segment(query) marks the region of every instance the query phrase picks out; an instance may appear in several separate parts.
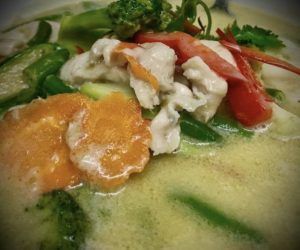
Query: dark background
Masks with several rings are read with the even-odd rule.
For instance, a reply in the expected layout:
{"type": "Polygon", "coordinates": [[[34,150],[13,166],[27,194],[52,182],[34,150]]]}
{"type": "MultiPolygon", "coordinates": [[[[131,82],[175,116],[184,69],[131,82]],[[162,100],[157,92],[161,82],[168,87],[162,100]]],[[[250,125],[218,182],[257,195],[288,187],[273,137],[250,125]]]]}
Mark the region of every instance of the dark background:
{"type": "MultiPolygon", "coordinates": [[[[18,19],[19,16],[23,17],[27,15],[26,6],[39,6],[39,9],[45,9],[43,10],[51,9],[50,5],[57,3],[61,5],[65,2],[68,3],[75,3],[81,0],[0,0],[0,30],[7,26],[14,20],[18,19]]],[[[231,0],[234,2],[245,4],[250,6],[254,6],[265,12],[278,15],[289,21],[300,25],[300,0],[231,0]]],[[[103,2],[107,2],[107,0],[97,0],[103,2]]]]}

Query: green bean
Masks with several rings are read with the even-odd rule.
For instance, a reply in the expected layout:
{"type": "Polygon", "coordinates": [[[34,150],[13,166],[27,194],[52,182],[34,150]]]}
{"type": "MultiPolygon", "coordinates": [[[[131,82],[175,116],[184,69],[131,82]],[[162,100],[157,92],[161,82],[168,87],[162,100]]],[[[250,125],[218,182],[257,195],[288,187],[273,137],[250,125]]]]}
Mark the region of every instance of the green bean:
{"type": "Polygon", "coordinates": [[[183,112],[181,117],[180,124],[181,129],[182,133],[192,138],[205,142],[219,142],[222,140],[222,136],[205,124],[199,121],[195,120],[192,116],[185,112],[183,112]]]}
{"type": "Polygon", "coordinates": [[[43,84],[43,92],[48,95],[54,95],[64,93],[73,93],[77,91],[77,90],[65,84],[61,79],[54,75],[50,75],[48,76],[47,76],[43,84]]]}
{"type": "Polygon", "coordinates": [[[212,205],[205,202],[189,194],[177,193],[170,196],[171,200],[179,202],[183,204],[192,210],[198,217],[203,219],[207,221],[211,225],[217,227],[234,234],[234,235],[241,236],[245,237],[257,243],[263,243],[265,240],[263,236],[260,232],[241,222],[233,218],[228,216],[224,213],[212,205]]]}
{"type": "Polygon", "coordinates": [[[242,127],[243,126],[236,121],[230,118],[218,115],[215,115],[209,122],[208,124],[213,127],[221,131],[223,131],[229,133],[238,134],[245,137],[250,137],[254,135],[254,132],[246,129],[242,127]]]}
{"type": "Polygon", "coordinates": [[[51,26],[48,22],[42,21],[40,21],[38,27],[38,29],[36,33],[32,39],[28,42],[28,45],[31,46],[43,43],[48,42],[52,31],[52,27],[51,26]]]}

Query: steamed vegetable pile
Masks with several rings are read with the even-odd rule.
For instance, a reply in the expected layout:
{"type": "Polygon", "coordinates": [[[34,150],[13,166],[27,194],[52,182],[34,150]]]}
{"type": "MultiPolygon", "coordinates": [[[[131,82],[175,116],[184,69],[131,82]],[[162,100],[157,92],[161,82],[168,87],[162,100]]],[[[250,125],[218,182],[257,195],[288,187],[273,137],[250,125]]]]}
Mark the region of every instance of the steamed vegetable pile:
{"type": "MultiPolygon", "coordinates": [[[[172,153],[180,148],[181,135],[191,143],[223,143],[229,134],[250,138],[256,133],[254,127],[271,123],[273,118],[275,103],[280,105],[286,97],[282,91],[272,88],[265,88],[255,64],[262,63],[273,65],[300,75],[300,68],[264,52],[271,50],[280,51],[285,45],[274,32],[255,26],[245,25],[241,27],[235,22],[224,30],[211,31],[212,19],[209,7],[202,0],[185,0],[175,9],[167,0],[118,0],[103,8],[94,8],[82,13],[65,13],[39,18],[8,29],[0,40],[0,115],[5,115],[0,122],[0,141],[9,147],[0,147],[0,161],[8,166],[19,165],[22,178],[32,172],[24,163],[31,166],[42,166],[34,178],[38,179],[37,190],[43,194],[35,208],[47,217],[56,219],[52,221],[58,233],[54,239],[50,238],[41,243],[41,249],[79,249],[89,228],[89,220],[82,209],[71,195],[62,189],[86,182],[108,190],[124,184],[131,174],[142,172],[152,155],[172,153]],[[20,27],[31,30],[31,36],[24,38],[20,27]],[[197,10],[200,5],[207,17],[198,17],[197,10]],[[203,26],[203,19],[207,19],[207,24],[203,26]]],[[[194,211],[196,215],[204,218],[212,224],[237,235],[241,235],[259,243],[264,241],[263,236],[257,231],[227,216],[210,205],[190,195],[170,195],[170,201],[182,204],[194,211]]]]}
{"type": "MultiPolygon", "coordinates": [[[[40,47],[33,47],[48,41],[51,33],[51,25],[46,21],[61,18],[58,44],[66,47],[72,52],[81,49],[89,49],[96,40],[107,34],[115,35],[121,39],[131,39],[137,32],[150,30],[171,32],[174,31],[183,31],[194,35],[198,37],[209,39],[210,37],[211,17],[208,8],[202,1],[188,0],[183,0],[181,6],[177,7],[176,11],[173,10],[171,4],[166,1],[136,0],[127,1],[123,0],[119,0],[104,8],[89,11],[76,15],[71,15],[67,12],[64,16],[57,15],[38,18],[39,22],[38,28],[35,35],[27,43],[30,48],[19,53],[2,62],[1,73],[10,82],[6,84],[3,80],[0,98],[1,104],[1,109],[3,109],[29,101],[38,96],[45,96],[45,90],[42,90],[45,77],[41,76],[39,84],[39,92],[37,89],[37,83],[33,83],[33,80],[27,80],[26,65],[22,65],[22,68],[18,70],[20,75],[24,74],[23,79],[13,83],[8,76],[9,72],[14,72],[13,66],[17,67],[24,61],[29,64],[38,60],[39,55],[29,61],[30,55],[27,55],[31,49],[33,53],[38,54],[40,47]],[[202,24],[199,28],[193,24],[197,17],[197,12],[196,8],[199,5],[203,6],[208,15],[208,23],[206,29],[202,24]],[[19,81],[26,81],[21,85],[19,81]],[[24,89],[29,93],[24,94],[24,89]]],[[[235,21],[230,28],[230,30],[239,44],[256,47],[263,50],[268,49],[279,49],[285,46],[276,34],[262,28],[246,25],[240,28],[235,21]]],[[[175,41],[170,34],[163,37],[158,37],[154,38],[148,37],[144,39],[135,38],[135,41],[140,42],[156,41],[163,42],[175,49],[179,58],[177,63],[181,63],[189,57],[199,55],[199,48],[195,48],[191,51],[187,51],[184,46],[188,45],[193,41],[182,37],[178,40],[182,43],[181,48],[178,48],[179,41],[175,41]]],[[[218,63],[218,58],[210,52],[206,59],[213,61],[209,66],[223,77],[230,81],[236,81],[234,74],[240,74],[231,68],[229,73],[224,67],[229,66],[223,63],[218,63]]],[[[50,74],[57,73],[61,65],[68,57],[67,52],[57,52],[57,55],[53,55],[52,59],[44,60],[44,63],[53,64],[57,64],[48,72],[44,73],[46,77],[50,74]],[[51,62],[56,59],[58,62],[51,62]]],[[[244,125],[254,125],[271,117],[267,114],[262,114],[262,118],[257,119],[250,117],[251,121],[245,121],[244,125]]],[[[62,81],[58,90],[53,93],[68,92],[71,90],[62,86],[62,81]]],[[[263,59],[255,57],[257,52],[253,52],[250,57],[258,60],[263,59]]],[[[234,104],[232,100],[232,108],[234,111],[239,104],[234,104]]],[[[274,63],[271,58],[267,58],[264,62],[274,63]]],[[[45,46],[56,46],[56,50],[60,49],[58,45],[42,45],[45,46]]],[[[235,94],[229,94],[230,99],[234,98],[235,94]]],[[[233,112],[238,116],[240,109],[233,112]]],[[[259,111],[259,106],[253,112],[259,111]]],[[[290,65],[286,69],[293,69],[290,65]]],[[[46,90],[50,85],[46,83],[46,90]]],[[[238,91],[237,95],[242,94],[238,91]]],[[[46,50],[45,55],[49,53],[46,50]]],[[[41,64],[38,61],[36,65],[41,64]]],[[[245,75],[247,72],[241,72],[245,75]]],[[[39,71],[43,69],[36,69],[39,71]]]]}
{"type": "MultiPolygon", "coordinates": [[[[98,81],[88,80],[81,86],[74,84],[68,77],[64,77],[67,66],[62,67],[67,61],[71,55],[73,63],[76,67],[76,58],[84,55],[87,50],[97,51],[97,40],[103,37],[115,37],[128,42],[121,44],[121,48],[115,47],[114,53],[127,62],[134,77],[149,83],[157,91],[165,91],[167,100],[171,89],[161,90],[156,76],[139,62],[137,58],[127,55],[126,50],[137,50],[145,43],[162,43],[175,52],[177,74],[184,71],[184,75],[191,83],[196,80],[189,79],[190,61],[195,58],[200,58],[212,77],[227,82],[224,90],[226,102],[217,104],[223,106],[229,106],[231,112],[212,111],[213,114],[201,118],[201,115],[191,112],[191,108],[182,107],[178,109],[178,104],[172,104],[177,111],[181,113],[179,122],[182,133],[192,138],[205,142],[221,142],[224,133],[234,133],[248,137],[254,133],[242,126],[251,127],[266,122],[271,119],[273,98],[282,100],[283,93],[275,89],[265,89],[256,74],[248,59],[278,66],[300,75],[299,68],[265,53],[261,50],[276,49],[281,49],[285,44],[271,31],[248,25],[241,27],[235,22],[225,30],[217,30],[217,36],[212,34],[211,28],[212,20],[209,8],[202,0],[183,0],[181,6],[177,6],[176,11],[168,1],[144,0],[120,0],[110,4],[104,8],[93,9],[79,14],[65,13],[61,15],[42,17],[34,20],[36,33],[27,42],[24,49],[3,59],[0,68],[0,103],[2,112],[16,105],[27,103],[38,97],[46,98],[51,95],[79,92],[95,99],[102,99],[111,93],[120,92],[132,98],[137,98],[144,110],[145,117],[154,121],[163,112],[161,104],[157,101],[149,105],[144,104],[135,87],[130,83],[134,90],[116,83],[112,80],[103,78],[101,85],[98,81]],[[233,64],[226,60],[210,47],[200,42],[202,39],[213,40],[232,54],[233,64]],[[59,27],[57,43],[48,42],[54,29],[53,19],[59,27]],[[202,17],[197,18],[197,6],[202,6],[206,14],[207,26],[202,25],[202,17]],[[197,20],[198,25],[194,24],[197,20]]],[[[13,32],[19,28],[16,26],[5,32],[13,32]]],[[[171,152],[176,148],[160,152],[171,152]]],[[[192,95],[197,94],[193,88],[192,95]]]]}
{"type": "MultiPolygon", "coordinates": [[[[247,137],[251,136],[255,133],[247,128],[266,123],[273,118],[273,98],[282,102],[284,94],[275,89],[265,89],[249,60],[271,64],[299,74],[299,68],[265,53],[261,50],[275,49],[280,50],[285,44],[271,31],[247,25],[241,27],[235,22],[224,30],[218,29],[215,36],[211,31],[212,21],[210,10],[202,0],[183,0],[181,5],[174,10],[171,4],[166,1],[146,0],[120,0],[110,4],[104,8],[98,8],[77,14],[67,13],[39,18],[8,30],[3,36],[2,44],[14,34],[20,35],[19,27],[34,29],[32,36],[22,40],[24,49],[3,58],[0,68],[0,101],[2,113],[14,106],[30,102],[36,98],[46,98],[53,95],[78,92],[100,102],[113,93],[119,92],[130,99],[135,99],[143,110],[144,118],[150,120],[149,128],[152,136],[150,147],[155,154],[170,153],[179,148],[181,133],[194,140],[207,143],[214,142],[222,142],[225,135],[231,133],[247,137]],[[203,25],[202,16],[198,18],[197,9],[198,5],[202,7],[206,13],[207,25],[203,25]],[[177,82],[178,76],[185,80],[177,82]],[[52,36],[56,32],[56,40],[52,36]],[[161,59],[155,55],[161,54],[161,59]]],[[[13,46],[12,51],[18,49],[13,46]]]]}

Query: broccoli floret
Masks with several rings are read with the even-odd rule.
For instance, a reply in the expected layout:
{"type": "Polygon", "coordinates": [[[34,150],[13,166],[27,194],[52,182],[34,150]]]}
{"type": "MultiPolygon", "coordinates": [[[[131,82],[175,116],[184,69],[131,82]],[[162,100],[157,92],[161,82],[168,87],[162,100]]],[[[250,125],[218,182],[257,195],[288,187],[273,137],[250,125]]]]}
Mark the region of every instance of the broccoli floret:
{"type": "Polygon", "coordinates": [[[167,29],[166,28],[172,20],[171,8],[172,10],[172,5],[165,0],[120,0],[110,4],[108,7],[108,12],[114,26],[114,31],[120,38],[125,39],[133,36],[138,30],[150,28],[159,31],[167,29]]]}
{"type": "Polygon", "coordinates": [[[84,242],[86,233],[87,233],[89,226],[89,221],[86,215],[83,210],[69,193],[61,190],[56,190],[49,193],[44,194],[40,199],[36,207],[39,211],[40,210],[46,211],[47,217],[46,221],[50,221],[50,223],[54,223],[55,235],[55,240],[52,240],[49,238],[41,242],[40,249],[64,249],[68,250],[79,249],[81,244],[84,242]]]}

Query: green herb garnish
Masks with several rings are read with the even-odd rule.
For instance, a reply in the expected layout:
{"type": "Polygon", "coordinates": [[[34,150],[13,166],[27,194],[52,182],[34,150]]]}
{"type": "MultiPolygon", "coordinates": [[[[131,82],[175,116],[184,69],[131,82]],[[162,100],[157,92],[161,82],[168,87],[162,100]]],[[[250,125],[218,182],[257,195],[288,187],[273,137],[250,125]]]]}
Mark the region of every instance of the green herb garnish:
{"type": "Polygon", "coordinates": [[[271,30],[267,30],[256,26],[244,25],[241,29],[238,25],[236,21],[231,25],[231,27],[230,28],[238,43],[244,45],[255,46],[262,50],[271,49],[279,49],[285,47],[284,43],[278,38],[278,35],[274,34],[271,30]]]}
{"type": "Polygon", "coordinates": [[[283,91],[277,89],[271,88],[267,88],[265,89],[268,94],[269,95],[276,100],[280,102],[283,102],[286,98],[286,97],[283,91]]]}

